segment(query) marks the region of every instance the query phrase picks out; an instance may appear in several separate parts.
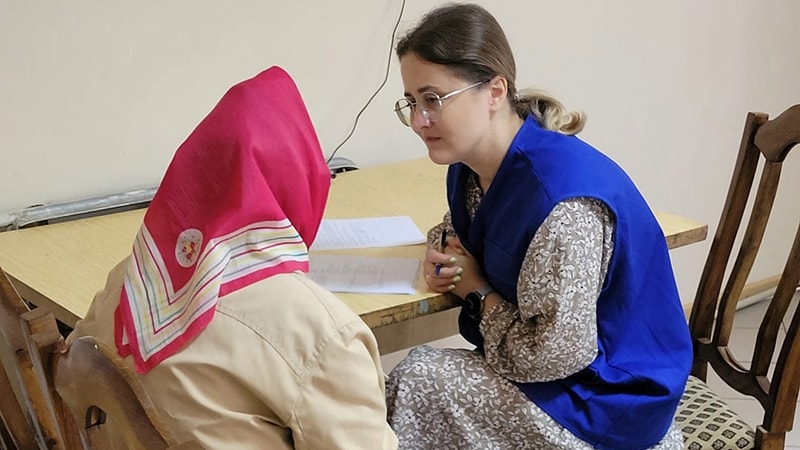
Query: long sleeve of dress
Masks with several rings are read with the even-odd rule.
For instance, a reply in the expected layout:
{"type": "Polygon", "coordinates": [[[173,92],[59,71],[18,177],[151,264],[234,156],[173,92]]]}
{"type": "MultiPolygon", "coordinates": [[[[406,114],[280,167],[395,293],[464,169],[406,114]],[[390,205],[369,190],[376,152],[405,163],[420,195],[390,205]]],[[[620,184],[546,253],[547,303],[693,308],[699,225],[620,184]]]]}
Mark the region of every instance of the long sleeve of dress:
{"type": "Polygon", "coordinates": [[[442,233],[446,230],[448,230],[448,233],[452,233],[452,225],[451,216],[449,211],[444,214],[442,222],[431,228],[428,232],[426,237],[428,245],[437,246],[440,241],[442,233]]]}
{"type": "Polygon", "coordinates": [[[613,220],[604,204],[596,200],[585,198],[574,198],[561,203],[554,208],[534,235],[521,268],[517,288],[518,306],[506,301],[488,311],[481,320],[480,329],[483,336],[486,360],[494,370],[509,379],[520,382],[537,382],[563,378],[588,366],[597,355],[596,301],[603,285],[613,247],[613,220]]]}

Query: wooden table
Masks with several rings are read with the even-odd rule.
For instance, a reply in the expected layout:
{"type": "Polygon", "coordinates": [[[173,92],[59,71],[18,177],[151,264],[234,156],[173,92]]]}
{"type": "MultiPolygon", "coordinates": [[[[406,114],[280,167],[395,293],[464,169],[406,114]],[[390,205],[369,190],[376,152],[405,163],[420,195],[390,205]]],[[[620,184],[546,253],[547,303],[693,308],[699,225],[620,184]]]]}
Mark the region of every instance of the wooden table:
{"type": "MultiPolygon", "coordinates": [[[[44,305],[51,309],[59,320],[71,327],[84,316],[95,293],[103,287],[109,270],[130,253],[131,246],[142,220],[144,209],[125,212],[0,233],[0,264],[24,298],[35,305],[44,305]]],[[[426,158],[417,159],[339,174],[333,181],[325,218],[348,218],[409,215],[423,233],[440,222],[446,209],[445,186],[446,167],[435,165],[426,158]]],[[[415,295],[338,294],[340,298],[374,330],[381,344],[382,354],[427,341],[452,335],[457,332],[453,318],[457,303],[452,296],[429,291],[420,273],[415,295]],[[447,316],[435,314],[447,311],[447,316]],[[428,319],[422,323],[418,318],[428,319]]],[[[671,249],[706,239],[707,225],[671,214],[656,213],[671,249]]],[[[355,255],[423,258],[425,245],[403,247],[350,250],[341,252],[355,255]]]]}

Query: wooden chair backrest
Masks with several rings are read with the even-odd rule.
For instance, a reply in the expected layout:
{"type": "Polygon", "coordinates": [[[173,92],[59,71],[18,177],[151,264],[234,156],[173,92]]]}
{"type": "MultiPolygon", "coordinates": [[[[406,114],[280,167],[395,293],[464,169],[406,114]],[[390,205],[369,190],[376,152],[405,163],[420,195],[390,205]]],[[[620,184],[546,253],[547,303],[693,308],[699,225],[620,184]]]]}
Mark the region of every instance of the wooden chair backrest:
{"type": "MultiPolygon", "coordinates": [[[[0,405],[0,425],[2,428],[0,431],[0,448],[7,449],[34,448],[37,446],[32,427],[28,422],[15,393],[10,379],[6,372],[6,369],[11,369],[12,363],[6,364],[0,359],[0,405]]],[[[7,349],[3,353],[8,354],[8,347],[4,341],[0,346],[5,347],[7,349]]]]}
{"type": "MultiPolygon", "coordinates": [[[[32,312],[19,295],[4,272],[0,268],[0,355],[2,359],[2,370],[0,370],[0,411],[12,448],[29,449],[62,449],[81,448],[81,438],[70,418],[61,418],[58,406],[51,400],[45,380],[40,379],[35,369],[35,359],[27,345],[26,335],[27,329],[22,317],[32,312]]],[[[57,326],[55,332],[58,336],[57,326]]]]}
{"type": "Polygon", "coordinates": [[[116,443],[106,426],[108,417],[112,417],[115,430],[125,442],[121,443],[126,449],[202,449],[195,441],[178,443],[161,423],[153,405],[138,379],[115,352],[91,337],[77,338],[68,348],[59,330],[54,315],[46,308],[29,309],[13,287],[5,273],[0,269],[0,348],[3,352],[3,369],[0,373],[0,410],[4,427],[0,434],[0,444],[10,449],[111,449],[116,443]]]}
{"type": "Polygon", "coordinates": [[[54,388],[78,420],[83,419],[82,425],[87,432],[92,448],[101,448],[107,437],[94,432],[104,425],[107,417],[112,418],[116,429],[129,448],[154,449],[165,449],[178,443],[161,423],[155,408],[138,380],[115,351],[89,336],[74,340],[66,351],[55,359],[53,369],[54,388]]]}
{"type": "Polygon", "coordinates": [[[760,247],[773,207],[784,161],[792,148],[800,142],[800,105],[794,105],[772,120],[764,113],[748,113],[734,170],[722,213],[699,284],[689,321],[695,352],[692,374],[705,381],[709,364],[722,380],[737,391],[757,399],[765,411],[762,423],[756,426],[756,448],[782,448],[786,432],[792,428],[800,385],[800,307],[794,312],[784,341],[778,346],[778,337],[783,321],[800,280],[800,227],[792,240],[786,240],[787,249],[791,244],[788,258],[781,272],[778,285],[760,325],[748,368],[735,357],[729,346],[736,308],[760,247]],[[750,194],[755,189],[755,195],[749,215],[745,214],[750,194]],[[768,375],[776,348],[778,352],[777,363],[772,374],[768,375]],[[756,183],[756,175],[760,165],[761,171],[760,179],[756,183]],[[740,237],[740,227],[747,224],[740,237]],[[734,253],[734,244],[738,242],[738,250],[734,253]]]}
{"type": "MultiPolygon", "coordinates": [[[[14,450],[19,449],[12,437],[8,428],[0,415],[0,450],[14,450]]],[[[0,370],[2,370],[1,366],[0,370]]]]}
{"type": "Polygon", "coordinates": [[[39,379],[48,385],[50,395],[58,410],[69,417],[73,427],[79,430],[83,443],[82,448],[105,450],[115,448],[152,450],[169,449],[198,449],[203,448],[194,441],[178,443],[161,422],[155,408],[137,377],[114,351],[92,337],[88,336],[75,339],[68,347],[58,332],[56,321],[52,313],[41,307],[23,314],[22,321],[27,346],[32,356],[33,367],[39,379]]]}

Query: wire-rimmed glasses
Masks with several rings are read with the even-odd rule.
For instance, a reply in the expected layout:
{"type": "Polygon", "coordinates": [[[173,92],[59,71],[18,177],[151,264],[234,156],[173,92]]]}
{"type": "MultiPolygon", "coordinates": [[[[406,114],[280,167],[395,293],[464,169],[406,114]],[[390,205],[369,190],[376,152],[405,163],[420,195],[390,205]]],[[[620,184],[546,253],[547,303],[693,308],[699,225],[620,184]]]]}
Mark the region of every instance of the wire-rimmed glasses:
{"type": "Polygon", "coordinates": [[[395,111],[401,122],[406,126],[411,126],[412,116],[417,111],[422,114],[428,121],[433,122],[437,121],[441,117],[441,113],[443,106],[443,101],[482,84],[486,83],[486,81],[481,81],[441,96],[433,92],[426,92],[421,94],[419,102],[416,102],[407,98],[401,98],[395,104],[395,111]]]}

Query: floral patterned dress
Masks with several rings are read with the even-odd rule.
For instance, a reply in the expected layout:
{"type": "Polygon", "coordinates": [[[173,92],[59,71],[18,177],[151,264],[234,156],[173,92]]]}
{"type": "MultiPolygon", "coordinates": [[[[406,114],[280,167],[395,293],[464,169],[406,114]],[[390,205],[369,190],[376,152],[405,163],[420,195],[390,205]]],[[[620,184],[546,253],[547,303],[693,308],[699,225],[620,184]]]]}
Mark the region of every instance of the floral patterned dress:
{"type": "MultiPolygon", "coordinates": [[[[588,198],[572,198],[557,205],[534,235],[521,268],[517,286],[518,306],[506,301],[485,313],[479,327],[484,338],[484,354],[464,349],[437,349],[426,346],[416,348],[390,372],[387,388],[389,423],[398,435],[401,449],[592,449],[590,445],[553,420],[532,402],[511,382],[539,382],[564,378],[587,367],[597,355],[596,302],[606,274],[613,247],[614,219],[602,202],[588,198]]],[[[679,429],[674,424],[660,444],[652,448],[662,450],[683,449],[683,439],[679,429]]],[[[468,184],[467,207],[473,217],[482,198],[482,191],[472,178],[468,184]]],[[[442,223],[428,232],[429,243],[437,242],[443,229],[451,229],[449,213],[442,223]]]]}

